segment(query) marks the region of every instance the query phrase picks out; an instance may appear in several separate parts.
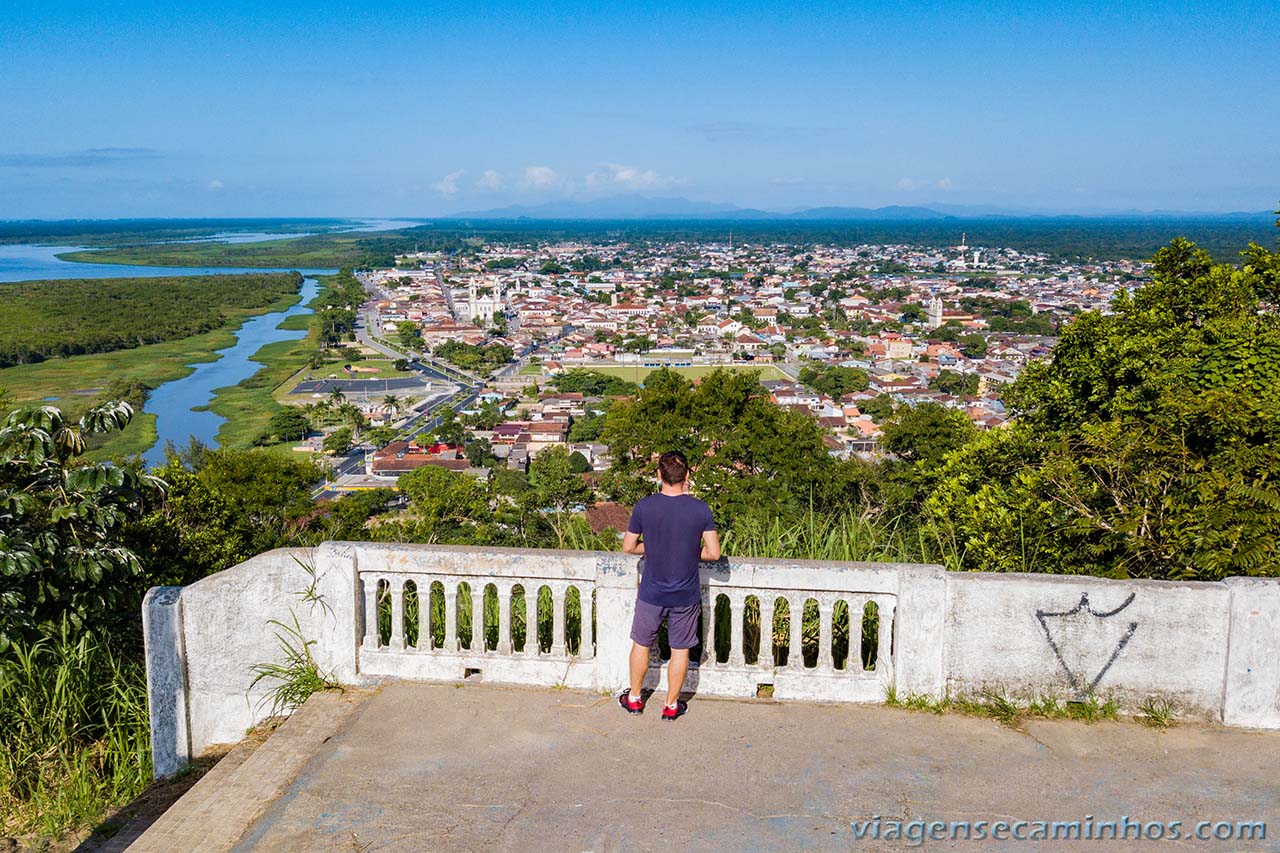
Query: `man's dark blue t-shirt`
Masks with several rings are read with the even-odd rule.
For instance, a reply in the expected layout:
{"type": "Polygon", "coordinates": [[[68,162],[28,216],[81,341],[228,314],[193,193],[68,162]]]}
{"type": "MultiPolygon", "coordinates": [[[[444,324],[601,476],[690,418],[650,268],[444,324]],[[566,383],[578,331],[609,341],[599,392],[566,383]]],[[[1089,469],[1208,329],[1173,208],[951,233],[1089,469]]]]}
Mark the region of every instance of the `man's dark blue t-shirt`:
{"type": "Polygon", "coordinates": [[[701,602],[699,562],[703,532],[717,530],[711,511],[706,503],[689,495],[671,496],[657,493],[641,499],[633,510],[628,527],[630,533],[643,535],[644,561],[638,595],[640,600],[662,607],[683,607],[701,602]]]}

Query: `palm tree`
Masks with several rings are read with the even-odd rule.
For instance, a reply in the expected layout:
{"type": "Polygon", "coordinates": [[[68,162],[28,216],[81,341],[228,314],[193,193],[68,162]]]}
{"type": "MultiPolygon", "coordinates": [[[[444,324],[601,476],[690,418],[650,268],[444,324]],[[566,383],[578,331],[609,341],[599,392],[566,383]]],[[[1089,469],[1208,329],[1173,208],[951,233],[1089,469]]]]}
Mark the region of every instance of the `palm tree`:
{"type": "Polygon", "coordinates": [[[339,406],[336,412],[341,419],[351,426],[353,433],[353,438],[358,439],[362,428],[367,425],[367,421],[359,408],[349,402],[339,406]]]}
{"type": "Polygon", "coordinates": [[[340,406],[346,402],[346,396],[340,388],[334,388],[329,395],[329,403],[335,406],[340,406]]]}
{"type": "Polygon", "coordinates": [[[383,398],[382,405],[392,410],[394,414],[399,414],[402,410],[404,405],[403,400],[395,394],[389,394],[383,398]]]}

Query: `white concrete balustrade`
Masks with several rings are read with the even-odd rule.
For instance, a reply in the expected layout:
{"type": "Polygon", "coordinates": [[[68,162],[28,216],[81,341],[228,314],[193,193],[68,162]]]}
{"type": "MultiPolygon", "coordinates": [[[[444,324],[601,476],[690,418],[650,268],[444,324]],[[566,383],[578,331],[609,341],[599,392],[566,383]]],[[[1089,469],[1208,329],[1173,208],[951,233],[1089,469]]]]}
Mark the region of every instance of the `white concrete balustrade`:
{"type": "MultiPolygon", "coordinates": [[[[1172,701],[1178,712],[1234,725],[1280,728],[1280,580],[1234,579],[1221,583],[1168,583],[1041,575],[952,574],[934,566],[729,558],[703,567],[703,639],[685,686],[695,694],[746,697],[766,692],[782,700],[874,702],[897,696],[996,693],[1016,699],[1110,697],[1128,709],[1156,697],[1172,701]]],[[[318,669],[340,685],[365,686],[389,679],[462,680],[617,691],[628,684],[629,631],[640,570],[639,559],[617,553],[328,542],[316,548],[272,551],[184,588],[153,588],[143,605],[156,775],[170,775],[213,743],[233,742],[271,711],[268,680],[253,684],[253,665],[282,659],[278,625],[296,619],[318,669]],[[550,623],[550,643],[541,643],[538,626],[550,623]]],[[[655,654],[646,684],[662,689],[665,670],[655,654]]]]}

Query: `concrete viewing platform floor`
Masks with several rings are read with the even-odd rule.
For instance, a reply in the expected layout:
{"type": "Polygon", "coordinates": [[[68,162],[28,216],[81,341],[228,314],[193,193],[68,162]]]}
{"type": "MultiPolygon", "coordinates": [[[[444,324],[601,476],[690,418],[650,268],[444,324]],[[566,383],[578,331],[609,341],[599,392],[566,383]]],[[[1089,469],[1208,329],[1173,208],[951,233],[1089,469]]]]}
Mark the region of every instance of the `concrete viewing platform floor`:
{"type": "Polygon", "coordinates": [[[881,816],[882,835],[892,820],[957,821],[1181,821],[1181,832],[1191,833],[1197,821],[1267,821],[1266,840],[1098,841],[923,841],[929,849],[1280,849],[1280,734],[1183,724],[1162,731],[1132,722],[1023,721],[1015,729],[987,719],[868,706],[693,699],[687,716],[672,724],[660,721],[657,700],[639,717],[624,715],[613,697],[566,691],[394,682],[374,692],[315,697],[224,779],[204,779],[143,836],[135,849],[219,849],[290,851],[339,850],[415,850],[904,849],[907,842],[857,838],[850,822],[881,816]]]}

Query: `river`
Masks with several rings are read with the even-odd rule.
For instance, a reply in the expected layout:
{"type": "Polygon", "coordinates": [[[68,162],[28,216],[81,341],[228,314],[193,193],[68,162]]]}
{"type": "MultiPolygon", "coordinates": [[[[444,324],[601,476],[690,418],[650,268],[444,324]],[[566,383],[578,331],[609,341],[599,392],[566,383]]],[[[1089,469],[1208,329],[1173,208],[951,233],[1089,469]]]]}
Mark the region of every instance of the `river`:
{"type": "Polygon", "coordinates": [[[303,284],[301,301],[285,311],[261,315],[245,322],[237,332],[237,341],[233,346],[216,351],[217,360],[194,365],[194,372],[180,379],[165,383],[151,393],[144,408],[145,412],[156,414],[158,441],[144,455],[144,460],[151,466],[163,464],[165,444],[170,441],[184,446],[192,435],[208,446],[216,446],[216,435],[225,418],[210,411],[192,411],[208,404],[213,398],[215,389],[235,385],[256,372],[262,366],[250,359],[265,344],[305,337],[306,330],[288,330],[277,328],[286,317],[312,313],[307,305],[319,292],[319,284],[315,278],[306,277],[303,284]]]}
{"type": "MultiPolygon", "coordinates": [[[[208,411],[191,411],[195,407],[204,407],[212,401],[215,389],[233,385],[254,374],[262,366],[249,360],[263,345],[279,341],[300,339],[305,331],[276,328],[286,317],[311,313],[308,303],[318,294],[319,284],[313,276],[334,273],[336,269],[298,269],[305,277],[300,301],[289,309],[250,318],[236,332],[237,344],[216,352],[217,360],[193,365],[194,373],[162,385],[151,393],[143,411],[157,415],[158,441],[143,456],[150,465],[163,462],[163,449],[168,440],[183,446],[191,435],[211,446],[216,446],[216,433],[225,419],[208,411]]],[[[55,255],[79,248],[19,244],[0,246],[0,282],[39,280],[180,276],[290,271],[285,269],[211,267],[198,268],[76,263],[60,260],[55,255]]],[[[5,384],[0,370],[0,388],[5,384]]],[[[220,235],[223,240],[232,235],[220,235]]]]}

